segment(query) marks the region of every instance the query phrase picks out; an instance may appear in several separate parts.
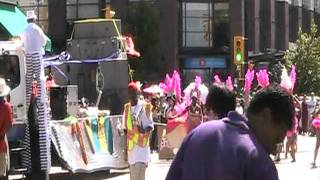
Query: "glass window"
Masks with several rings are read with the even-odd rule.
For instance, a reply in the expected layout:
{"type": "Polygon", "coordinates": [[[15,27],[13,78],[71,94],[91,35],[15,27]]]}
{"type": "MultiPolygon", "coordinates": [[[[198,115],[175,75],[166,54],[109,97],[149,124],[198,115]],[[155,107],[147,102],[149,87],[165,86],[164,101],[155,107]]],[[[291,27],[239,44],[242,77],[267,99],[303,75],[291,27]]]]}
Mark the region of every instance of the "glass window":
{"type": "Polygon", "coordinates": [[[195,32],[195,33],[190,32],[186,32],[185,36],[186,42],[185,47],[208,47],[208,41],[202,36],[204,36],[203,33],[199,33],[195,32]]]}
{"type": "Polygon", "coordinates": [[[210,6],[208,3],[186,3],[186,9],[185,13],[186,11],[186,16],[189,17],[209,17],[207,16],[211,15],[211,10],[210,12],[211,6],[210,8],[211,4],[210,2],[210,6]]]}
{"type": "Polygon", "coordinates": [[[208,22],[208,19],[206,18],[187,18],[186,21],[186,31],[191,32],[189,31],[198,32],[203,32],[204,30],[204,25],[205,27],[208,22]]]}
{"type": "Polygon", "coordinates": [[[99,6],[97,5],[79,5],[79,17],[80,19],[89,18],[94,18],[99,17],[99,6]]]}
{"type": "Polygon", "coordinates": [[[45,7],[39,7],[39,20],[47,20],[48,18],[48,7],[47,6],[45,7]]]}
{"type": "Polygon", "coordinates": [[[67,5],[72,4],[77,4],[77,0],[68,0],[66,1],[67,5]]]}
{"type": "Polygon", "coordinates": [[[37,4],[35,0],[22,0],[24,1],[20,1],[18,2],[20,6],[35,6],[37,4]]]}
{"type": "Polygon", "coordinates": [[[212,47],[212,26],[211,22],[212,14],[212,3],[201,3],[186,2],[182,3],[182,37],[182,47],[212,47]]]}
{"type": "Polygon", "coordinates": [[[95,3],[95,4],[99,3],[99,0],[79,0],[79,4],[87,4],[90,3],[88,4],[92,3],[91,4],[95,3]]]}
{"type": "Polygon", "coordinates": [[[8,55],[1,55],[0,58],[0,77],[5,79],[9,87],[12,89],[16,88],[20,83],[20,71],[19,60],[18,56],[8,55]]]}
{"type": "Polygon", "coordinates": [[[67,19],[77,19],[77,6],[67,6],[67,11],[66,9],[67,12],[66,13],[67,19]]]}
{"type": "Polygon", "coordinates": [[[230,34],[229,7],[229,3],[227,2],[222,2],[218,3],[214,3],[214,15],[213,22],[214,20],[213,28],[214,26],[213,37],[214,47],[219,48],[225,46],[230,46],[230,34]]]}

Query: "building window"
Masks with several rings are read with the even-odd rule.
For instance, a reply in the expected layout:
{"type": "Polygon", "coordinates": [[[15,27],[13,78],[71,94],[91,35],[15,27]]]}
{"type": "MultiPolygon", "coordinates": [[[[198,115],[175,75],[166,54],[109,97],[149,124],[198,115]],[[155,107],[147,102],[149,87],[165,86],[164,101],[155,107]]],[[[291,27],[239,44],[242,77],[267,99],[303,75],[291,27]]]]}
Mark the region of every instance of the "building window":
{"type": "Polygon", "coordinates": [[[183,2],[182,5],[182,47],[188,48],[189,47],[212,47],[212,11],[212,3],[199,3],[187,2],[183,2]]]}
{"type": "Polygon", "coordinates": [[[213,37],[214,47],[216,48],[229,47],[230,45],[230,29],[229,10],[229,2],[218,2],[214,3],[214,22],[213,26],[214,32],[214,39],[213,37]]]}
{"type": "Polygon", "coordinates": [[[67,21],[69,22],[73,22],[74,20],[85,19],[94,18],[98,18],[100,15],[101,9],[105,8],[104,7],[100,7],[100,1],[102,0],[66,0],[67,6],[67,21]]]}

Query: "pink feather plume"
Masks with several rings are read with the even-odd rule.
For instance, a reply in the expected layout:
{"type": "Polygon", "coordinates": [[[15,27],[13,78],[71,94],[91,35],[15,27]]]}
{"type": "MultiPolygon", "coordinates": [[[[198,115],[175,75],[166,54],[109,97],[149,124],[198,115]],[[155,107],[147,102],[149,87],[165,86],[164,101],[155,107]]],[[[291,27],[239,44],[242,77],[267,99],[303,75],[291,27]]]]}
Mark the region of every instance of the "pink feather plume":
{"type": "Polygon", "coordinates": [[[292,65],[290,76],[290,77],[292,84],[292,90],[293,90],[295,85],[296,79],[296,69],[295,65],[292,65]]]}
{"type": "Polygon", "coordinates": [[[214,83],[216,84],[220,84],[221,82],[219,75],[215,75],[214,78],[214,83]]]}
{"type": "Polygon", "coordinates": [[[197,90],[202,83],[202,80],[200,76],[196,76],[195,79],[195,88],[197,88],[197,90]]]}
{"type": "Polygon", "coordinates": [[[245,77],[245,86],[244,88],[245,92],[250,92],[251,87],[253,79],[254,79],[254,70],[252,70],[248,69],[246,74],[245,77]]]}
{"type": "Polygon", "coordinates": [[[232,81],[231,76],[228,76],[226,81],[226,85],[229,90],[232,91],[234,90],[233,82],[232,81]]]}
{"type": "Polygon", "coordinates": [[[266,69],[262,69],[264,70],[261,70],[257,73],[256,73],[258,84],[263,88],[264,88],[268,87],[270,83],[269,82],[269,77],[268,73],[266,69]]]}
{"type": "Polygon", "coordinates": [[[176,95],[176,99],[180,102],[182,97],[181,92],[181,81],[180,74],[175,70],[173,74],[173,80],[174,82],[173,89],[176,95]]]}
{"type": "Polygon", "coordinates": [[[286,68],[283,68],[281,77],[281,81],[280,86],[289,92],[292,92],[292,89],[293,85],[291,80],[289,76],[288,75],[286,68]]]}

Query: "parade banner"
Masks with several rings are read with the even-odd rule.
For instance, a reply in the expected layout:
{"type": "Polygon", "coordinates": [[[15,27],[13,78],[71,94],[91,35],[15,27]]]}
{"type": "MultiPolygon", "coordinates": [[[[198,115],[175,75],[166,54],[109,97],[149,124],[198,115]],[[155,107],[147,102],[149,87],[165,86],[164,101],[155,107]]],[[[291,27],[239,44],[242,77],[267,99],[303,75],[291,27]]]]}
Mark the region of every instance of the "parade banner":
{"type": "Polygon", "coordinates": [[[80,119],[76,119],[71,121],[55,121],[51,122],[52,132],[52,139],[54,146],[57,151],[59,156],[66,166],[67,169],[74,173],[89,173],[97,171],[113,169],[120,169],[127,168],[128,164],[126,160],[126,136],[119,131],[117,127],[121,127],[122,120],[122,116],[108,116],[104,117],[93,117],[80,119]]]}

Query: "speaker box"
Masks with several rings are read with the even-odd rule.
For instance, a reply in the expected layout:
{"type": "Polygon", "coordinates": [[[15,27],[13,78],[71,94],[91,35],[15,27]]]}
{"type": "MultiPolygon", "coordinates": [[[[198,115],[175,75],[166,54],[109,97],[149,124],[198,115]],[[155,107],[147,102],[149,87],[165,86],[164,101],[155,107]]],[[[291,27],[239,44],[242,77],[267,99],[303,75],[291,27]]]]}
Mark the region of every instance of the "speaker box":
{"type": "Polygon", "coordinates": [[[66,86],[52,87],[50,90],[50,104],[52,115],[52,119],[55,120],[61,120],[65,118],[69,115],[76,116],[79,110],[78,101],[78,86],[76,85],[70,85],[66,86]]]}
{"type": "Polygon", "coordinates": [[[54,120],[62,120],[67,117],[67,89],[63,87],[52,87],[50,90],[50,104],[52,116],[53,121],[54,120]]]}
{"type": "Polygon", "coordinates": [[[66,8],[66,0],[49,0],[48,3],[48,33],[51,38],[53,46],[58,49],[65,49],[67,25],[66,8]]]}

